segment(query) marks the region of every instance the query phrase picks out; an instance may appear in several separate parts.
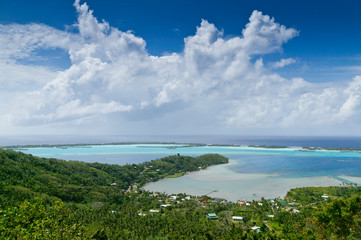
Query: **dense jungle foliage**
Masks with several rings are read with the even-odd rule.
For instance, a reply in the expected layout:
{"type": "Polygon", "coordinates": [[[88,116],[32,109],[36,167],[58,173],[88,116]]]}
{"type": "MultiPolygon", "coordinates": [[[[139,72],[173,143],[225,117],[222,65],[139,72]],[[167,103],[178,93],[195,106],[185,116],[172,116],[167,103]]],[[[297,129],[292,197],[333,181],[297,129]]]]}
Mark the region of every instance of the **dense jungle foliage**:
{"type": "Polygon", "coordinates": [[[276,199],[234,203],[212,198],[207,196],[195,197],[182,194],[171,196],[143,191],[140,187],[147,182],[170,176],[178,176],[190,171],[194,171],[214,164],[227,163],[229,159],[215,154],[208,154],[198,157],[172,156],[140,164],[123,166],[58,160],[54,159],[45,159],[9,150],[0,149],[0,239],[361,239],[361,187],[300,188],[291,190],[283,201],[276,199]],[[208,213],[215,213],[219,219],[208,219],[208,213]],[[233,220],[231,216],[242,216],[242,221],[233,220]]]}

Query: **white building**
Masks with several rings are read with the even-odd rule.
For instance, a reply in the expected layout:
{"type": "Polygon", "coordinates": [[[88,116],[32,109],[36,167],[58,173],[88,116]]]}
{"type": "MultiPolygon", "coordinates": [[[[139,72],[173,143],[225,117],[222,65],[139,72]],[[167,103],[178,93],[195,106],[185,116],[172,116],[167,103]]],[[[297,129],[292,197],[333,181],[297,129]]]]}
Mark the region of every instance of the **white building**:
{"type": "Polygon", "coordinates": [[[232,216],[232,220],[237,221],[242,221],[243,219],[243,217],[239,216],[232,216]]]}
{"type": "Polygon", "coordinates": [[[164,204],[159,206],[162,208],[165,208],[169,206],[171,206],[171,204],[164,204]]]}

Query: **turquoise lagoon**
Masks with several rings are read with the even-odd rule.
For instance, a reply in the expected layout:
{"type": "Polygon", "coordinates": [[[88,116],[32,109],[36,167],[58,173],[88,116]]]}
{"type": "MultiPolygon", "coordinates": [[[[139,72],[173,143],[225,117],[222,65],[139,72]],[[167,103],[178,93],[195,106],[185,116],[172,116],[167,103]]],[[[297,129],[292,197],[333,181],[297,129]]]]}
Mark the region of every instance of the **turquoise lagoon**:
{"type": "Polygon", "coordinates": [[[329,176],[338,176],[355,183],[361,183],[361,153],[357,152],[325,151],[316,151],[302,152],[298,147],[274,149],[245,147],[247,146],[188,146],[180,144],[123,144],[119,145],[98,145],[63,147],[45,147],[18,149],[20,151],[41,157],[113,164],[128,164],[139,163],[170,155],[178,154],[192,156],[197,156],[208,153],[219,153],[231,159],[229,164],[213,166],[201,171],[188,174],[179,178],[171,178],[148,184],[143,188],[147,190],[163,192],[171,194],[180,192],[195,195],[207,194],[213,197],[218,197],[233,200],[250,200],[254,199],[282,197],[292,188],[306,186],[338,186],[341,182],[329,176]]]}

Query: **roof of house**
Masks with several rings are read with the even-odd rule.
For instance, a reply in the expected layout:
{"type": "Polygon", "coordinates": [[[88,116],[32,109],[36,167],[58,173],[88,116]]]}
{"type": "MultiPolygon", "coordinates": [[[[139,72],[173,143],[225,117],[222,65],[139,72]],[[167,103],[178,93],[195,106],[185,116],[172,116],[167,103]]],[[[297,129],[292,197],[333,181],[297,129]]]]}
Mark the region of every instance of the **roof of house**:
{"type": "Polygon", "coordinates": [[[208,216],[209,218],[214,219],[218,219],[218,216],[214,213],[209,213],[208,216]]]}

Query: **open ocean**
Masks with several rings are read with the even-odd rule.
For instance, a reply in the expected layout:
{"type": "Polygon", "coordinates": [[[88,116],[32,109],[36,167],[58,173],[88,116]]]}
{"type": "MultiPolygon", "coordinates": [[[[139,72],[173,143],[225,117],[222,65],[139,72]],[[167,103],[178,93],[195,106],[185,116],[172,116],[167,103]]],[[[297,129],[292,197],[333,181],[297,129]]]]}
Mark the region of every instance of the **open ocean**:
{"type": "Polygon", "coordinates": [[[309,137],[265,136],[245,136],[223,135],[170,135],[154,136],[150,135],[144,136],[133,136],[55,136],[0,136],[0,146],[36,144],[77,144],[81,143],[92,144],[106,143],[125,142],[165,142],[188,143],[219,144],[250,145],[261,145],[296,146],[329,147],[338,147],[361,148],[361,137],[309,137]]]}
{"type": "Polygon", "coordinates": [[[59,139],[34,138],[28,139],[22,138],[4,139],[0,140],[1,145],[52,144],[86,143],[90,144],[122,142],[138,142],[138,144],[108,145],[94,145],[74,147],[52,147],[20,148],[16,150],[42,157],[114,164],[124,164],[139,163],[170,155],[179,154],[191,156],[197,156],[207,153],[218,153],[230,158],[232,164],[220,165],[198,172],[189,174],[176,179],[166,179],[146,185],[144,189],[171,193],[184,192],[195,195],[199,195],[214,191],[211,196],[235,200],[239,199],[248,200],[262,197],[282,197],[290,188],[304,186],[322,186],[339,185],[340,182],[329,176],[340,176],[345,179],[350,176],[353,182],[361,184],[361,152],[325,151],[313,151],[307,152],[299,151],[301,146],[322,147],[344,147],[361,148],[361,138],[323,137],[252,137],[218,136],[138,136],[124,137],[67,138],[59,139]],[[262,148],[219,146],[206,146],[184,147],[178,144],[167,145],[163,144],[139,144],[139,142],[164,142],[245,145],[266,145],[291,146],[291,148],[268,149],[262,148]]]}

